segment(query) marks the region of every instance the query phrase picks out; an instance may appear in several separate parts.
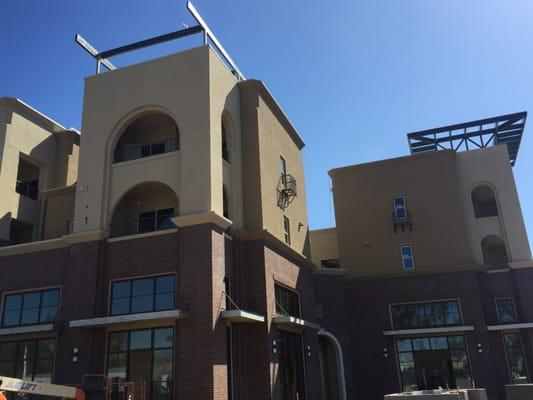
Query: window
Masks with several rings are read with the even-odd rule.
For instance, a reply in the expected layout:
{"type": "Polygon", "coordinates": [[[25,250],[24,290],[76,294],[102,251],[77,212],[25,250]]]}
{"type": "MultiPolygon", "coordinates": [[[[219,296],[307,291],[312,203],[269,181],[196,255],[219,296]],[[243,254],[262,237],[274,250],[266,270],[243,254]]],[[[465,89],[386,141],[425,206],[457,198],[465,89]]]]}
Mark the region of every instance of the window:
{"type": "Polygon", "coordinates": [[[28,381],[37,381],[45,383],[51,383],[52,379],[53,367],[55,355],[55,339],[40,339],[38,340],[29,340],[14,342],[6,342],[0,343],[0,376],[14,377],[28,381]]]}
{"type": "Polygon", "coordinates": [[[19,159],[16,186],[16,192],[23,196],[36,200],[38,199],[39,183],[39,178],[40,172],[39,167],[30,162],[20,154],[19,159]]]}
{"type": "Polygon", "coordinates": [[[151,277],[119,281],[112,283],[111,315],[133,314],[138,313],[157,311],[173,309],[174,305],[175,294],[174,283],[175,279],[174,275],[167,275],[163,276],[151,277]]]}
{"type": "Polygon", "coordinates": [[[279,161],[280,173],[283,177],[284,176],[287,174],[286,171],[286,162],[285,160],[281,155],[279,161]]]}
{"type": "Polygon", "coordinates": [[[2,325],[7,327],[56,322],[57,318],[59,299],[59,289],[50,289],[48,290],[36,291],[6,295],[4,299],[4,307],[2,325]]]}
{"type": "Polygon", "coordinates": [[[224,121],[222,120],[221,124],[222,140],[222,159],[229,163],[230,161],[230,153],[229,149],[228,136],[224,121]]]}
{"type": "Polygon", "coordinates": [[[472,192],[471,196],[474,209],[474,213],[476,218],[484,218],[489,217],[498,216],[498,209],[496,200],[494,192],[491,187],[486,185],[477,186],[472,192]]]}
{"type": "Polygon", "coordinates": [[[138,232],[141,233],[152,232],[158,230],[169,229],[173,227],[171,219],[174,214],[174,208],[168,208],[155,211],[151,211],[145,212],[139,214],[138,228],[138,232]]]}
{"type": "Polygon", "coordinates": [[[454,388],[471,388],[471,379],[467,351],[464,336],[444,336],[442,337],[425,337],[397,339],[396,345],[403,391],[433,389],[436,383],[440,386],[454,388]],[[433,375],[429,377],[426,374],[428,367],[432,369],[433,375]],[[439,365],[446,365],[445,371],[439,369],[439,365]],[[433,380],[438,382],[430,382],[433,380]]]}
{"type": "Polygon", "coordinates": [[[484,264],[490,269],[501,269],[508,268],[508,264],[509,260],[507,254],[505,242],[498,236],[491,235],[484,238],[481,243],[481,247],[484,260],[484,264]]]}
{"type": "Polygon", "coordinates": [[[528,383],[527,371],[526,368],[525,361],[522,350],[521,338],[518,332],[513,332],[511,333],[504,333],[503,338],[506,351],[509,369],[513,385],[514,384],[519,384],[528,383]]]}
{"type": "Polygon", "coordinates": [[[299,294],[298,292],[285,287],[281,285],[276,283],[275,288],[276,313],[280,315],[288,315],[299,318],[301,317],[299,294]]]}
{"type": "Polygon", "coordinates": [[[286,217],[284,217],[284,222],[283,220],[284,226],[284,236],[285,244],[286,242],[289,246],[291,244],[290,229],[290,222],[288,218],[286,217]]]}
{"type": "Polygon", "coordinates": [[[416,303],[392,305],[391,309],[392,325],[393,329],[414,329],[453,326],[461,325],[461,315],[459,303],[456,299],[451,301],[446,301],[426,303],[416,303]]]}
{"type": "Polygon", "coordinates": [[[402,266],[404,270],[410,270],[415,268],[414,261],[413,250],[413,246],[409,244],[407,245],[401,245],[400,248],[400,252],[401,256],[402,266]]]}
{"type": "Polygon", "coordinates": [[[394,213],[395,219],[399,220],[407,218],[407,214],[405,198],[404,196],[395,196],[394,198],[393,196],[394,213]]]}
{"type": "Polygon", "coordinates": [[[144,381],[147,385],[146,389],[147,397],[156,400],[172,399],[173,387],[173,354],[174,330],[170,327],[160,328],[109,333],[107,372],[107,376],[114,380],[128,380],[138,382],[144,381]]]}
{"type": "Polygon", "coordinates": [[[501,299],[496,299],[496,303],[499,321],[499,322],[503,324],[510,323],[514,323],[518,322],[514,306],[513,300],[510,298],[499,298],[501,299]]]}

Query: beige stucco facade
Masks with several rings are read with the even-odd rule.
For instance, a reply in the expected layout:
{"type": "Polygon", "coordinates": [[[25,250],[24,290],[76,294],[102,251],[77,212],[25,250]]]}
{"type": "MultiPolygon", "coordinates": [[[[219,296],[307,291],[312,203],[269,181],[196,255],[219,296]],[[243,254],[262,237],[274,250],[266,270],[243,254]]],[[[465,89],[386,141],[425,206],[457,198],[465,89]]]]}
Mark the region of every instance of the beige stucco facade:
{"type": "Polygon", "coordinates": [[[310,231],[310,238],[311,260],[315,265],[320,266],[323,261],[335,260],[339,259],[338,243],[337,232],[336,228],[327,228],[310,231]]]}
{"type": "MultiPolygon", "coordinates": [[[[347,276],[360,278],[410,275],[465,270],[485,270],[481,241],[488,236],[500,237],[505,242],[509,265],[526,266],[531,264],[531,255],[506,147],[495,146],[467,152],[457,152],[450,150],[426,153],[335,169],[329,172],[332,178],[339,251],[341,266],[347,270],[347,276]],[[471,191],[480,184],[491,186],[495,192],[498,205],[498,215],[485,218],[475,218],[471,191]],[[394,196],[404,196],[411,226],[407,224],[394,230],[393,213],[393,200],[394,196]],[[412,244],[415,268],[410,270],[403,270],[400,252],[400,245],[412,244]]],[[[312,252],[320,253],[325,245],[314,239],[312,252]]]]}
{"type": "MultiPolygon", "coordinates": [[[[28,228],[24,240],[39,240],[43,238],[44,199],[42,195],[37,195],[37,191],[30,197],[17,192],[17,180],[25,184],[25,180],[38,181],[38,192],[74,184],[77,178],[77,164],[79,137],[77,132],[66,129],[18,99],[0,98],[0,240],[5,244],[14,243],[13,224],[22,224],[28,228]]],[[[66,221],[57,221],[58,225],[65,226],[66,221]]]]}

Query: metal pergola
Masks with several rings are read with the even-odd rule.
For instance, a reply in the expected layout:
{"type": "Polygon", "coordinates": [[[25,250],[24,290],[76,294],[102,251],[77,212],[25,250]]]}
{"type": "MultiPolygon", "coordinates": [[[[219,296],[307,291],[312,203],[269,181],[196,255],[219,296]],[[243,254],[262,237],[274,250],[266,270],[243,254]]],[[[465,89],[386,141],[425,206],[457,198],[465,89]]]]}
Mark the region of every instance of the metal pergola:
{"type": "Polygon", "coordinates": [[[162,43],[200,33],[203,33],[203,45],[211,43],[227,64],[233,75],[240,81],[245,79],[243,75],[227,52],[190,1],[188,1],[186,7],[198,24],[198,25],[147,39],[108,50],[100,52],[95,49],[89,42],[77,33],[74,40],[96,60],[96,74],[100,73],[100,69],[102,65],[111,71],[117,68],[107,59],[110,57],[162,43]]]}
{"type": "Polygon", "coordinates": [[[451,149],[457,151],[469,150],[477,148],[485,148],[494,145],[501,144],[505,144],[508,150],[510,162],[513,167],[515,164],[527,116],[527,111],[511,114],[442,127],[410,133],[407,135],[411,152],[413,154],[430,151],[448,150],[451,149]]]}

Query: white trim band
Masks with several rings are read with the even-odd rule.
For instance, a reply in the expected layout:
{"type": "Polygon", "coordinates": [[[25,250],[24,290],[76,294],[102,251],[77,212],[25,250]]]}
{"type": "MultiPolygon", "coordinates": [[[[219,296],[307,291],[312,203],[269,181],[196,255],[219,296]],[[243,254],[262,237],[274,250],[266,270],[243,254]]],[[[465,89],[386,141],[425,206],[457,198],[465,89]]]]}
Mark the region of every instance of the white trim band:
{"type": "Polygon", "coordinates": [[[49,332],[54,331],[54,324],[42,324],[38,325],[23,326],[7,328],[0,329],[0,336],[9,335],[32,333],[49,332]]]}
{"type": "Polygon", "coordinates": [[[104,317],[70,321],[69,326],[70,328],[101,327],[138,322],[158,320],[173,320],[186,318],[189,312],[179,309],[175,309],[173,310],[133,314],[104,317]]]}
{"type": "Polygon", "coordinates": [[[470,325],[466,326],[456,326],[450,327],[430,328],[416,329],[396,330],[384,331],[383,334],[385,336],[413,335],[423,334],[427,334],[450,333],[459,332],[474,331],[474,326],[470,325]]]}
{"type": "Polygon", "coordinates": [[[525,329],[529,329],[533,328],[533,323],[515,323],[514,324],[510,324],[488,325],[487,327],[487,331],[499,331],[508,330],[525,329]]]}

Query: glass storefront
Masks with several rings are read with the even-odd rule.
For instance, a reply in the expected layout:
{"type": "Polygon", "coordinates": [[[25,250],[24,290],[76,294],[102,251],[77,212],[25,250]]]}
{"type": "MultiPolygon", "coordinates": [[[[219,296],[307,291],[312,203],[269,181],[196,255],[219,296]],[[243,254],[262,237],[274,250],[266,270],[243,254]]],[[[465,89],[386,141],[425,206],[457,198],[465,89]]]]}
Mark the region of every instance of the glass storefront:
{"type": "Polygon", "coordinates": [[[173,388],[173,353],[174,331],[172,327],[116,332],[109,333],[107,374],[114,382],[127,381],[136,383],[138,389],[143,381],[146,386],[146,398],[157,400],[168,400],[172,398],[173,388]]]}
{"type": "Polygon", "coordinates": [[[37,340],[31,340],[12,342],[6,342],[0,343],[0,376],[8,376],[30,381],[36,381],[46,383],[51,383],[52,379],[55,351],[55,339],[41,339],[37,340]]]}
{"type": "Polygon", "coordinates": [[[456,336],[422,337],[397,339],[396,344],[403,391],[444,388],[471,388],[471,378],[467,351],[464,336],[458,335],[456,336]]]}

